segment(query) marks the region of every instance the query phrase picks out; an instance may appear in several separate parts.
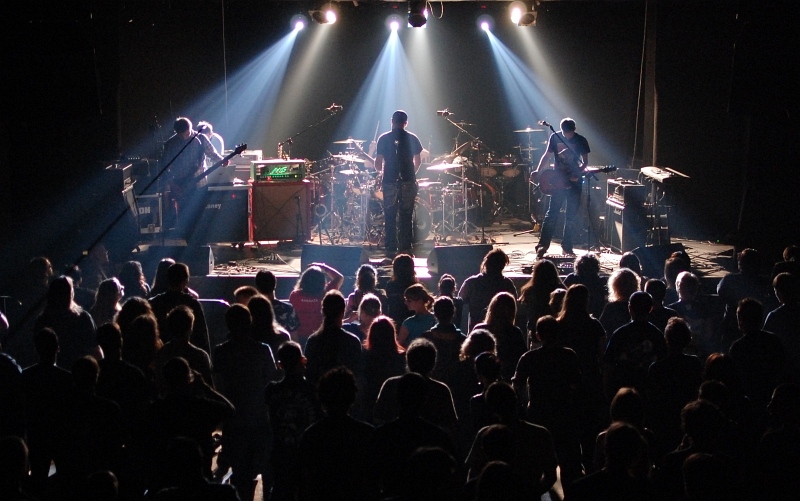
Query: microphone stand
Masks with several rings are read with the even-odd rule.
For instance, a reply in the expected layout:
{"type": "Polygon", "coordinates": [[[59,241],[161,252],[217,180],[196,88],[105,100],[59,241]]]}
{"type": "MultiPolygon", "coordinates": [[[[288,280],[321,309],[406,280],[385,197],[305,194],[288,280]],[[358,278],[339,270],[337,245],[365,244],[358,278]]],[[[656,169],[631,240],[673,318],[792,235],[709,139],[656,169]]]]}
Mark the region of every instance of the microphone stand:
{"type": "Polygon", "coordinates": [[[343,110],[343,107],[337,107],[334,103],[331,107],[324,109],[330,113],[330,114],[312,125],[310,125],[291,136],[285,140],[278,143],[279,158],[291,158],[291,146],[293,145],[294,139],[325,122],[343,110]],[[284,154],[283,151],[284,146],[288,146],[289,152],[284,154]]]}

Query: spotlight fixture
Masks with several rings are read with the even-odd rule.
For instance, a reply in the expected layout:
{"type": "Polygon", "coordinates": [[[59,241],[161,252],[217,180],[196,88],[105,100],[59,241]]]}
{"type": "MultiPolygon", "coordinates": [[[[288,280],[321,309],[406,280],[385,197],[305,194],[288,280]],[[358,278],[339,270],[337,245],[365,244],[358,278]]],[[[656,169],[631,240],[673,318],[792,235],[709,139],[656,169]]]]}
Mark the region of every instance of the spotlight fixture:
{"type": "Polygon", "coordinates": [[[331,24],[335,23],[337,19],[338,9],[335,7],[333,2],[325,2],[316,9],[309,10],[309,14],[314,21],[320,24],[331,24]]]}
{"type": "Polygon", "coordinates": [[[520,1],[513,1],[509,6],[509,16],[511,20],[514,24],[518,24],[522,16],[527,10],[527,6],[524,2],[520,1]]]}
{"type": "MultiPolygon", "coordinates": [[[[533,0],[530,12],[525,8],[522,12],[519,18],[516,22],[517,26],[526,27],[535,26],[537,21],[538,13],[541,4],[540,0],[533,0]]],[[[511,7],[513,10],[514,4],[520,4],[525,5],[521,2],[514,2],[511,7]]],[[[511,15],[514,16],[514,11],[512,10],[511,15]]],[[[512,16],[512,22],[514,19],[512,16]]]]}
{"type": "Polygon", "coordinates": [[[427,1],[423,0],[410,0],[408,3],[408,24],[413,27],[417,28],[425,25],[427,21],[427,1]]]}
{"type": "Polygon", "coordinates": [[[302,14],[298,14],[291,17],[290,24],[294,30],[299,31],[305,28],[307,24],[307,18],[302,14]]]}

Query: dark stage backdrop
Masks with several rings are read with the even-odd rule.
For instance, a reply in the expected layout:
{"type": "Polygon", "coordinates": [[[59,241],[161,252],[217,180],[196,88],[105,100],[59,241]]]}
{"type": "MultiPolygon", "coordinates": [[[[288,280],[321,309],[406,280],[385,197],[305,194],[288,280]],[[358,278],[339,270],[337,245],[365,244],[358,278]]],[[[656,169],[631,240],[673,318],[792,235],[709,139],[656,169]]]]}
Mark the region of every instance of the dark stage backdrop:
{"type": "MultiPolygon", "coordinates": [[[[17,253],[47,253],[70,246],[74,215],[62,208],[103,165],[118,154],[154,157],[158,143],[169,136],[172,121],[223,82],[225,59],[229,78],[287,33],[290,16],[307,8],[305,2],[225,1],[223,46],[223,14],[220,0],[175,0],[168,2],[74,2],[53,8],[48,2],[33,2],[34,7],[22,13],[5,6],[3,67],[8,69],[7,90],[2,97],[0,168],[4,239],[23,241],[17,253]]],[[[676,168],[692,177],[688,190],[680,196],[683,235],[717,240],[736,233],[752,244],[776,248],[798,238],[798,215],[785,210],[798,187],[790,147],[797,141],[797,81],[789,76],[797,61],[797,30],[789,24],[789,3],[763,6],[757,1],[656,1],[656,66],[658,98],[658,165],[676,168]]],[[[593,147],[591,164],[650,165],[649,159],[641,160],[643,124],[635,135],[645,2],[544,1],[537,28],[528,28],[567,103],[559,114],[575,116],[593,147]]],[[[445,2],[436,46],[432,50],[436,88],[423,87],[424,98],[431,104],[430,117],[411,116],[411,127],[437,155],[450,148],[454,129],[433,113],[446,107],[457,113],[455,118],[477,124],[472,131],[499,153],[509,153],[520,138],[511,132],[544,117],[556,123],[561,116],[532,117],[528,124],[517,123],[505,96],[486,37],[474,24],[478,15],[488,13],[496,17],[496,36],[524,61],[518,28],[508,26],[505,2],[445,2]]],[[[304,75],[307,92],[287,105],[279,93],[274,115],[256,115],[250,135],[228,136],[224,120],[216,124],[229,146],[243,141],[273,157],[278,142],[323,117],[322,109],[334,102],[357,110],[356,95],[388,37],[383,19],[394,10],[402,15],[403,4],[341,2],[342,16],[324,40],[326,57],[304,67],[317,25],[299,36],[289,60],[285,82],[304,75]]],[[[316,160],[343,134],[335,118],[297,140],[292,154],[316,160]]],[[[79,228],[87,239],[95,228],[79,228]]]]}

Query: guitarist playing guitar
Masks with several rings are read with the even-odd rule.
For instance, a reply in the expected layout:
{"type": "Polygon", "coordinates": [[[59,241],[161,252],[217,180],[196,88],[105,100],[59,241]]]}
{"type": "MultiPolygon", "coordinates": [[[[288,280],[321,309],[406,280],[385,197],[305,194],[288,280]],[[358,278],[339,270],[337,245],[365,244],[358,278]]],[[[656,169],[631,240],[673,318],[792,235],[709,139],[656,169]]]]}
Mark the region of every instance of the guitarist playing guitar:
{"type": "Polygon", "coordinates": [[[540,125],[549,126],[552,132],[549,138],[547,148],[532,176],[537,177],[543,174],[542,168],[546,163],[549,155],[553,154],[555,170],[565,180],[564,189],[557,190],[551,194],[549,206],[543,223],[539,242],[536,247],[537,257],[542,258],[549,248],[556,226],[557,219],[562,206],[566,202],[566,213],[562,244],[563,254],[574,254],[573,247],[573,241],[580,203],[582,187],[582,175],[588,163],[589,145],[585,137],[575,132],[576,124],[572,118],[564,118],[560,123],[561,130],[556,132],[551,125],[544,121],[539,121],[540,125]]]}

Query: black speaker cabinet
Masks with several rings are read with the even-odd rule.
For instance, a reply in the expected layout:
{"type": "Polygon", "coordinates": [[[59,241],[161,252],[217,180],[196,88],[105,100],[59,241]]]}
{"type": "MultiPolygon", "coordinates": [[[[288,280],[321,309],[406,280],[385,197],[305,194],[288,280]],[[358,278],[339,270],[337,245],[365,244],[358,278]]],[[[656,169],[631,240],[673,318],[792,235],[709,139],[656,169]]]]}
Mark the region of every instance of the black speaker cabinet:
{"type": "Polygon", "coordinates": [[[202,209],[190,235],[186,239],[193,245],[199,245],[223,242],[244,242],[249,240],[248,216],[249,204],[249,186],[212,186],[207,189],[202,209]]]}
{"type": "Polygon", "coordinates": [[[664,264],[667,259],[672,253],[685,250],[684,246],[680,243],[637,247],[631,251],[637,256],[641,264],[643,275],[648,277],[655,278],[663,277],[664,271],[664,264]]]}
{"type": "Polygon", "coordinates": [[[480,272],[480,265],[485,255],[494,248],[491,244],[479,244],[477,245],[455,246],[444,246],[434,247],[427,258],[427,264],[430,273],[436,275],[450,274],[460,280],[480,272]]]}
{"type": "Polygon", "coordinates": [[[607,207],[608,211],[606,220],[608,241],[610,247],[619,252],[625,252],[630,251],[645,244],[646,239],[646,219],[643,209],[638,207],[627,207],[617,204],[613,204],[611,200],[607,200],[607,207]]]}
{"type": "Polygon", "coordinates": [[[334,268],[346,276],[355,276],[357,269],[361,264],[369,262],[369,257],[365,249],[360,246],[343,246],[303,244],[301,259],[301,266],[304,271],[311,263],[318,262],[322,262],[334,268]]]}
{"type": "Polygon", "coordinates": [[[251,193],[250,236],[251,241],[276,240],[307,240],[310,236],[312,185],[311,181],[260,182],[253,183],[251,193]]]}
{"type": "Polygon", "coordinates": [[[184,246],[154,245],[150,245],[145,254],[146,257],[139,259],[146,271],[146,277],[153,277],[159,261],[168,257],[187,265],[192,276],[204,276],[210,274],[213,270],[215,261],[213,253],[210,246],[190,245],[184,246]]]}

